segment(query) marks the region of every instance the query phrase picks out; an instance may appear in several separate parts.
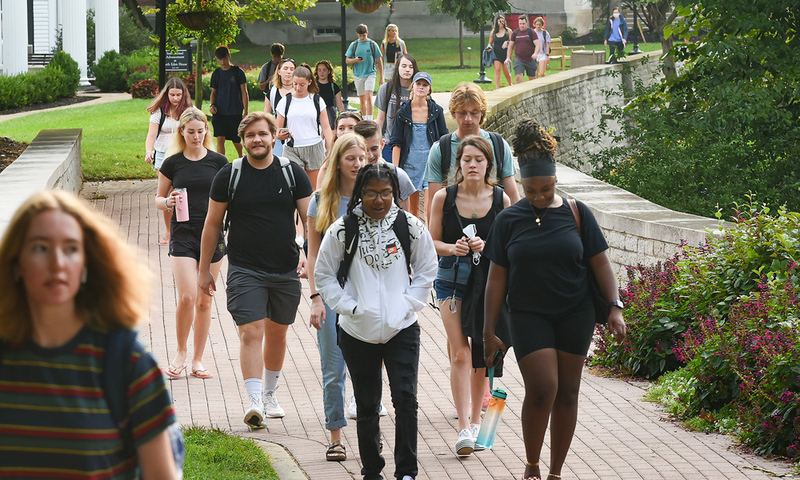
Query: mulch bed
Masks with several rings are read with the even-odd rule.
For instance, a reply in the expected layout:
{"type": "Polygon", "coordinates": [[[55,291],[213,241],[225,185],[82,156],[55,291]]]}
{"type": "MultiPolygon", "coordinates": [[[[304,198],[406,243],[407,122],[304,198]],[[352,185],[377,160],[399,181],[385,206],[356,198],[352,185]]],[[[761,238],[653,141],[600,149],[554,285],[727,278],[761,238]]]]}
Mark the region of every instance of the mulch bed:
{"type": "Polygon", "coordinates": [[[12,163],[15,159],[19,157],[29,144],[24,142],[18,142],[6,137],[0,137],[0,171],[1,171],[12,163]]]}
{"type": "Polygon", "coordinates": [[[43,110],[61,106],[76,104],[81,103],[99,98],[98,96],[88,95],[81,95],[67,98],[61,98],[49,103],[44,103],[29,105],[13,109],[5,110],[0,111],[0,116],[5,115],[18,113],[22,112],[43,110]]]}

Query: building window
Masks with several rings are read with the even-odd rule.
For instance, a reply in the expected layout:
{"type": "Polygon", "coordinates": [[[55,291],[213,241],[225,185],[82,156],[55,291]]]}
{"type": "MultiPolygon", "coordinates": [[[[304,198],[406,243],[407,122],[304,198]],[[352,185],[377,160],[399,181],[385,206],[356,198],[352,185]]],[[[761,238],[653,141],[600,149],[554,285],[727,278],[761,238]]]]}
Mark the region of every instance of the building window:
{"type": "Polygon", "coordinates": [[[314,36],[319,37],[327,37],[334,36],[339,37],[341,33],[341,28],[314,28],[314,36]]]}

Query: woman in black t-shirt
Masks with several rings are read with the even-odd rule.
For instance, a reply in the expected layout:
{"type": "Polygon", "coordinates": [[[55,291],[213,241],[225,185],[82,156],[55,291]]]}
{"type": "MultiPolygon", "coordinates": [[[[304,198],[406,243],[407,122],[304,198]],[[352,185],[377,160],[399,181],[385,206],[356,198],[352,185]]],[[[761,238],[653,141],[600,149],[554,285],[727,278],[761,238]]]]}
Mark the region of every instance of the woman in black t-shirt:
{"type": "Polygon", "coordinates": [[[582,202],[576,202],[582,220],[581,235],[566,199],[556,195],[555,139],[534,120],[526,120],[517,125],[513,146],[518,157],[525,199],[500,213],[493,225],[485,254],[491,261],[485,301],[484,352],[486,363],[490,367],[497,349],[507,349],[494,332],[502,302],[507,297],[511,315],[510,328],[513,345],[525,386],[522,418],[526,452],[524,480],[540,478],[539,459],[547,425],[551,421],[551,460],[548,477],[559,478],[572,438],[577,419],[578,399],[582,370],[595,328],[594,311],[587,274],[590,267],[611,307],[608,325],[618,341],[624,340],[626,329],[619,299],[617,281],[605,252],[608,246],[592,213],[582,202]]]}
{"type": "Polygon", "coordinates": [[[456,153],[457,164],[456,177],[458,183],[437,192],[432,201],[431,211],[430,232],[440,259],[434,288],[448,339],[451,389],[459,421],[459,435],[455,448],[457,455],[466,456],[473,452],[480,425],[482,402],[488,383],[485,377],[485,368],[473,368],[470,341],[462,326],[462,303],[473,264],[478,265],[496,213],[495,199],[501,210],[510,205],[510,198],[490,180],[494,163],[492,146],[489,141],[477,135],[471,135],[461,140],[456,153]],[[468,238],[463,229],[475,226],[473,238],[468,238]],[[495,188],[499,191],[496,198],[495,188]]]}
{"type": "MultiPolygon", "coordinates": [[[[180,117],[178,131],[168,156],[159,172],[156,206],[161,210],[172,210],[176,205],[178,193],[175,189],[186,188],[189,217],[188,221],[179,222],[176,215],[172,216],[169,253],[178,294],[178,303],[176,307],[176,323],[178,351],[165,373],[171,378],[179,378],[186,369],[187,345],[189,332],[194,325],[194,350],[190,374],[201,379],[214,378],[203,366],[202,358],[210,325],[212,297],[199,293],[197,273],[200,256],[201,237],[209,202],[209,193],[214,176],[228,161],[225,156],[213,151],[212,138],[208,130],[208,122],[204,113],[197,108],[189,108],[180,117]]],[[[221,233],[212,261],[212,272],[216,280],[219,273],[222,259],[226,252],[224,239],[221,233]]]]}

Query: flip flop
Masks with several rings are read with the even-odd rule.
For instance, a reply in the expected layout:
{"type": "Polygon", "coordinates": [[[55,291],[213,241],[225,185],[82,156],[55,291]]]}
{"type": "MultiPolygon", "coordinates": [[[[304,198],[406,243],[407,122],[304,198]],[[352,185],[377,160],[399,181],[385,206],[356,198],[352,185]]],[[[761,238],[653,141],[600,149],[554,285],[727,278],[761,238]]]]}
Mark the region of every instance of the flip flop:
{"type": "Polygon", "coordinates": [[[179,367],[173,365],[169,365],[168,369],[163,372],[172,379],[178,378],[182,376],[183,372],[187,369],[187,365],[184,364],[183,366],[179,367]]]}
{"type": "Polygon", "coordinates": [[[169,245],[169,240],[160,240],[159,243],[160,246],[165,246],[169,245]]]}
{"type": "Polygon", "coordinates": [[[214,375],[210,373],[205,369],[196,369],[198,370],[193,370],[191,373],[192,376],[202,379],[213,379],[214,375]]]}

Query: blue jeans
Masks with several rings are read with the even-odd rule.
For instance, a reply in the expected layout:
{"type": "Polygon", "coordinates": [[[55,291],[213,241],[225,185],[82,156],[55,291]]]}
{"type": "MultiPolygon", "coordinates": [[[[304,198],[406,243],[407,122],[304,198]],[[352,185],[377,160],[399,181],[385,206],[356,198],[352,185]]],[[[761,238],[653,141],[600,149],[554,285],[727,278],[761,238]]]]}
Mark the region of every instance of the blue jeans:
{"type": "Polygon", "coordinates": [[[336,313],[325,304],[326,316],[321,329],[317,331],[318,345],[320,355],[323,387],[323,398],[325,418],[325,427],[329,430],[337,430],[347,425],[347,421],[344,414],[345,404],[345,394],[346,366],[337,338],[336,313]]]}

